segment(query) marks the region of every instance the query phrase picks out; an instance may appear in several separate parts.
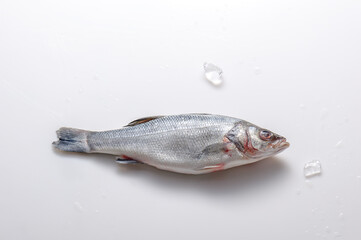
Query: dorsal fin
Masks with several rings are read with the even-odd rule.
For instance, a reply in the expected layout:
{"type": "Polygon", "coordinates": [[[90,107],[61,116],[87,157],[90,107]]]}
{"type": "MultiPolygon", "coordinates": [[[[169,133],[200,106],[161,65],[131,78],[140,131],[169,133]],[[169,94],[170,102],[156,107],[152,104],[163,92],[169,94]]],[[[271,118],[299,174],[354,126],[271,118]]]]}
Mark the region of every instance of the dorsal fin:
{"type": "Polygon", "coordinates": [[[127,125],[126,126],[126,127],[130,126],[134,126],[148,122],[162,117],[164,116],[150,116],[152,117],[147,117],[138,119],[131,122],[127,125]]]}

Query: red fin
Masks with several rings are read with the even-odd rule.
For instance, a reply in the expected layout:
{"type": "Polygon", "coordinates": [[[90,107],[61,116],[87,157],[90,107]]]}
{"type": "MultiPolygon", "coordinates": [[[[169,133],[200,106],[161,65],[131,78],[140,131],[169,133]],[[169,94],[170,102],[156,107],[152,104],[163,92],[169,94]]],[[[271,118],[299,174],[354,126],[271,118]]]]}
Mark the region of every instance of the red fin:
{"type": "Polygon", "coordinates": [[[120,164],[129,164],[142,163],[142,162],[129,157],[125,155],[121,155],[120,157],[116,157],[116,162],[120,164]]]}
{"type": "Polygon", "coordinates": [[[134,160],[134,159],[129,157],[126,155],[121,155],[121,157],[119,158],[129,160],[134,160]]]}

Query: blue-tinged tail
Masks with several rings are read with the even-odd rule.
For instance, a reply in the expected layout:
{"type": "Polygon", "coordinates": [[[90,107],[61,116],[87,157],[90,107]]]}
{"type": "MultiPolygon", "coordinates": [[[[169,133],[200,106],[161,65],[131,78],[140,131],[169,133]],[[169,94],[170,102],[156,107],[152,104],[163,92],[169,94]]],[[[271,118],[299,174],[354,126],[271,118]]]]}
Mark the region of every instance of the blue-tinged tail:
{"type": "Polygon", "coordinates": [[[54,147],[62,151],[75,152],[80,152],[89,153],[90,151],[90,147],[88,143],[88,137],[91,131],[81,130],[82,129],[66,128],[64,127],[59,129],[56,133],[59,140],[54,142],[53,143],[54,147]]]}

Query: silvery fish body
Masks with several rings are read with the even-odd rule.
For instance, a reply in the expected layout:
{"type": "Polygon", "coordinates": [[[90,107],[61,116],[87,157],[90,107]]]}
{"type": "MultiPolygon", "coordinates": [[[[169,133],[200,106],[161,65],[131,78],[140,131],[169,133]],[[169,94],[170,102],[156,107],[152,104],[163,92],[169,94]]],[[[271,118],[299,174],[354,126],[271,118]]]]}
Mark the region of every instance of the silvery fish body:
{"type": "Polygon", "coordinates": [[[118,130],[102,131],[98,132],[69,128],[62,128],[57,131],[59,140],[53,143],[55,147],[63,151],[112,154],[117,156],[117,161],[122,164],[143,163],[164,170],[188,174],[203,174],[255,162],[274,155],[286,149],[289,145],[285,138],[243,120],[231,117],[207,114],[185,114],[179,115],[152,117],[139,119],[118,130]]]}

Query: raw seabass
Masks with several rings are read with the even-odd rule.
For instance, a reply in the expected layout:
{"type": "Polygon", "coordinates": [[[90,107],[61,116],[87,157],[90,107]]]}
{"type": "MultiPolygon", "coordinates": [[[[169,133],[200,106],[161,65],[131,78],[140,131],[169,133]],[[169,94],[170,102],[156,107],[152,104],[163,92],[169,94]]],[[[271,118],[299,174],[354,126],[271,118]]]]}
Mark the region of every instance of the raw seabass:
{"type": "Polygon", "coordinates": [[[158,116],[139,119],[118,130],[102,131],[91,131],[69,128],[61,128],[57,131],[58,141],[52,143],[56,148],[63,151],[93,153],[102,153],[116,155],[118,162],[123,164],[142,163],[150,165],[160,169],[187,174],[203,174],[252,163],[279,153],[288,147],[289,143],[282,136],[243,120],[231,117],[207,114],[182,114],[184,115],[158,116]]]}

